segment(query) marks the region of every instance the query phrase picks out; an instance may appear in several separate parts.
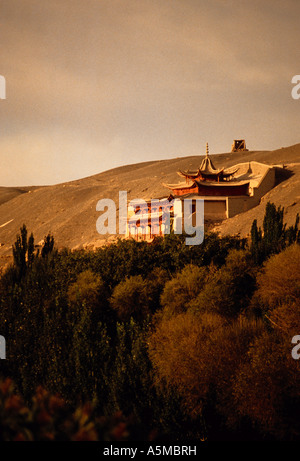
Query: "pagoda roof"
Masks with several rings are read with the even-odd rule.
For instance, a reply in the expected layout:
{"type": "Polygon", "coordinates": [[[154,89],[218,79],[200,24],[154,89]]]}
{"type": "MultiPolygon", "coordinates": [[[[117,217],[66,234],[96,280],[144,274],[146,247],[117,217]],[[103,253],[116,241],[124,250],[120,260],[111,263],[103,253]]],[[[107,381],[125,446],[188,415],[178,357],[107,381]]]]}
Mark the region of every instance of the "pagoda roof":
{"type": "Polygon", "coordinates": [[[210,188],[218,187],[219,188],[230,187],[235,188],[233,187],[238,187],[242,185],[250,184],[250,181],[245,180],[236,182],[229,182],[213,183],[199,180],[195,180],[195,182],[199,187],[200,185],[202,186],[210,188]]]}
{"type": "Polygon", "coordinates": [[[222,171],[222,169],[216,169],[212,162],[212,161],[207,151],[206,155],[202,161],[199,169],[201,172],[208,173],[214,173],[214,174],[222,171]]]}
{"type": "Polygon", "coordinates": [[[180,170],[176,173],[180,176],[184,177],[184,178],[188,177],[192,179],[192,178],[196,178],[195,179],[199,176],[199,169],[197,170],[192,170],[194,171],[188,170],[184,171],[180,170]]]}
{"type": "Polygon", "coordinates": [[[180,182],[182,183],[172,184],[167,184],[163,183],[163,186],[167,187],[167,188],[175,190],[180,189],[190,189],[196,185],[194,184],[188,184],[185,182],[180,182]]]}
{"type": "Polygon", "coordinates": [[[206,155],[202,161],[200,167],[196,170],[185,170],[187,171],[180,170],[177,172],[179,176],[191,179],[193,180],[198,178],[200,175],[209,177],[216,176],[228,177],[234,175],[238,171],[238,167],[234,170],[226,169],[224,168],[216,169],[208,153],[206,155]]]}

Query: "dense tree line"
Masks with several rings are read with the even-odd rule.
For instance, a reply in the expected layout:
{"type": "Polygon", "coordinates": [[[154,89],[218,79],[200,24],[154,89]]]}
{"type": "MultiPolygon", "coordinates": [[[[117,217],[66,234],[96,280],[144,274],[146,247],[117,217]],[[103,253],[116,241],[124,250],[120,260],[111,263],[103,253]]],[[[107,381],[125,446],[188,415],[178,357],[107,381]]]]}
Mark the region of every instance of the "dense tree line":
{"type": "Polygon", "coordinates": [[[185,236],[170,235],[150,243],[123,240],[95,251],[79,250],[56,250],[53,236],[47,234],[41,249],[35,248],[33,235],[23,225],[13,247],[14,262],[2,272],[0,280],[0,332],[7,340],[7,359],[1,362],[2,378],[11,377],[23,399],[29,404],[40,385],[52,394],[58,393],[71,408],[92,401],[98,415],[110,416],[118,412],[136,422],[136,438],[148,439],[150,432],[171,440],[257,439],[294,440],[299,438],[300,383],[299,362],[291,357],[291,338],[300,333],[300,244],[297,216],[294,227],[285,228],[283,209],[268,202],[262,230],[254,220],[250,239],[223,237],[209,232],[200,246],[185,246],[185,236]]]}

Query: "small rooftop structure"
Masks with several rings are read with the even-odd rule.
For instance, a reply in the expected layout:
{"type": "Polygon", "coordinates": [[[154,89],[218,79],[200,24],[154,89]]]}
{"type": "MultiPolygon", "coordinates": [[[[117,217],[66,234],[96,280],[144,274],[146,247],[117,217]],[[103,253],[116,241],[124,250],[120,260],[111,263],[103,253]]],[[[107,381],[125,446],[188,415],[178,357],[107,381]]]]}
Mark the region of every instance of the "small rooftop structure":
{"type": "Polygon", "coordinates": [[[246,144],[245,140],[234,140],[231,147],[231,152],[237,152],[244,151],[248,151],[247,147],[246,149],[246,144]]]}

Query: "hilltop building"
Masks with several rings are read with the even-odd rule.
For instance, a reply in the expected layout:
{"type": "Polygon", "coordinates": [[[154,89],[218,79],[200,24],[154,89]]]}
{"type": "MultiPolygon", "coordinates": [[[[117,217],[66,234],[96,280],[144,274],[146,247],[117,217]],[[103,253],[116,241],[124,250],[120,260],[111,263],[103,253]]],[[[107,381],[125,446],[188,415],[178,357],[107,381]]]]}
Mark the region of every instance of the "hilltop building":
{"type": "Polygon", "coordinates": [[[209,155],[208,144],[206,147],[206,155],[197,171],[178,171],[179,176],[185,178],[185,182],[172,185],[166,183],[166,187],[170,189],[175,197],[182,196],[189,194],[196,194],[199,196],[210,196],[245,195],[248,193],[249,185],[249,181],[244,181],[234,182],[233,179],[239,168],[236,167],[229,169],[222,168],[218,169],[215,168],[209,155]]]}
{"type": "Polygon", "coordinates": [[[246,149],[246,144],[245,140],[234,140],[231,147],[231,152],[237,152],[244,151],[248,151],[247,147],[246,149]]]}
{"type": "Polygon", "coordinates": [[[204,216],[205,222],[215,223],[244,212],[258,205],[261,199],[275,184],[275,167],[253,161],[240,163],[231,168],[215,168],[209,153],[208,144],[205,155],[198,169],[177,172],[184,181],[174,184],[163,184],[170,191],[166,196],[155,201],[146,200],[142,207],[138,205],[129,206],[127,235],[139,239],[151,240],[156,235],[164,235],[169,225],[166,221],[166,211],[170,211],[171,220],[170,224],[171,228],[174,215],[174,206],[170,207],[170,202],[180,204],[183,213],[183,201],[187,198],[192,200],[192,209],[195,213],[197,200],[204,200],[204,216]],[[130,224],[130,220],[138,211],[139,220],[130,224]]]}

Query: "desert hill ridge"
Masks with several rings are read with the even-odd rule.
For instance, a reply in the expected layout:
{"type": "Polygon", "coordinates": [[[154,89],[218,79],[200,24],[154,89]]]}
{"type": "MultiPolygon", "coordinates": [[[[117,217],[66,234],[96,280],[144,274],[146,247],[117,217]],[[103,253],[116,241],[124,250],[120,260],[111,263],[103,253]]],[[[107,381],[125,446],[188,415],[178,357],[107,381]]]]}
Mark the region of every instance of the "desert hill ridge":
{"type": "MultiPolygon", "coordinates": [[[[54,185],[25,187],[0,187],[0,257],[2,264],[9,260],[12,253],[11,249],[21,226],[25,223],[29,232],[33,232],[37,244],[50,232],[55,237],[56,247],[81,248],[96,248],[115,238],[114,236],[102,236],[97,233],[96,222],[99,214],[96,210],[96,203],[103,198],[114,199],[118,211],[118,195],[121,190],[127,191],[129,200],[136,198],[143,199],[166,196],[169,192],[162,184],[178,182],[179,178],[176,172],[180,169],[197,169],[203,158],[203,154],[198,156],[177,157],[172,159],[148,161],[119,167],[77,180],[54,185]]],[[[216,167],[229,167],[242,162],[255,161],[272,165],[284,165],[286,174],[279,178],[278,185],[266,195],[258,206],[246,212],[217,224],[214,229],[223,234],[239,234],[245,237],[249,232],[252,222],[255,217],[260,225],[263,218],[265,206],[268,200],[285,207],[285,221],[288,225],[294,223],[296,214],[300,212],[300,143],[295,145],[271,151],[253,151],[234,153],[210,154],[216,167]]]]}

